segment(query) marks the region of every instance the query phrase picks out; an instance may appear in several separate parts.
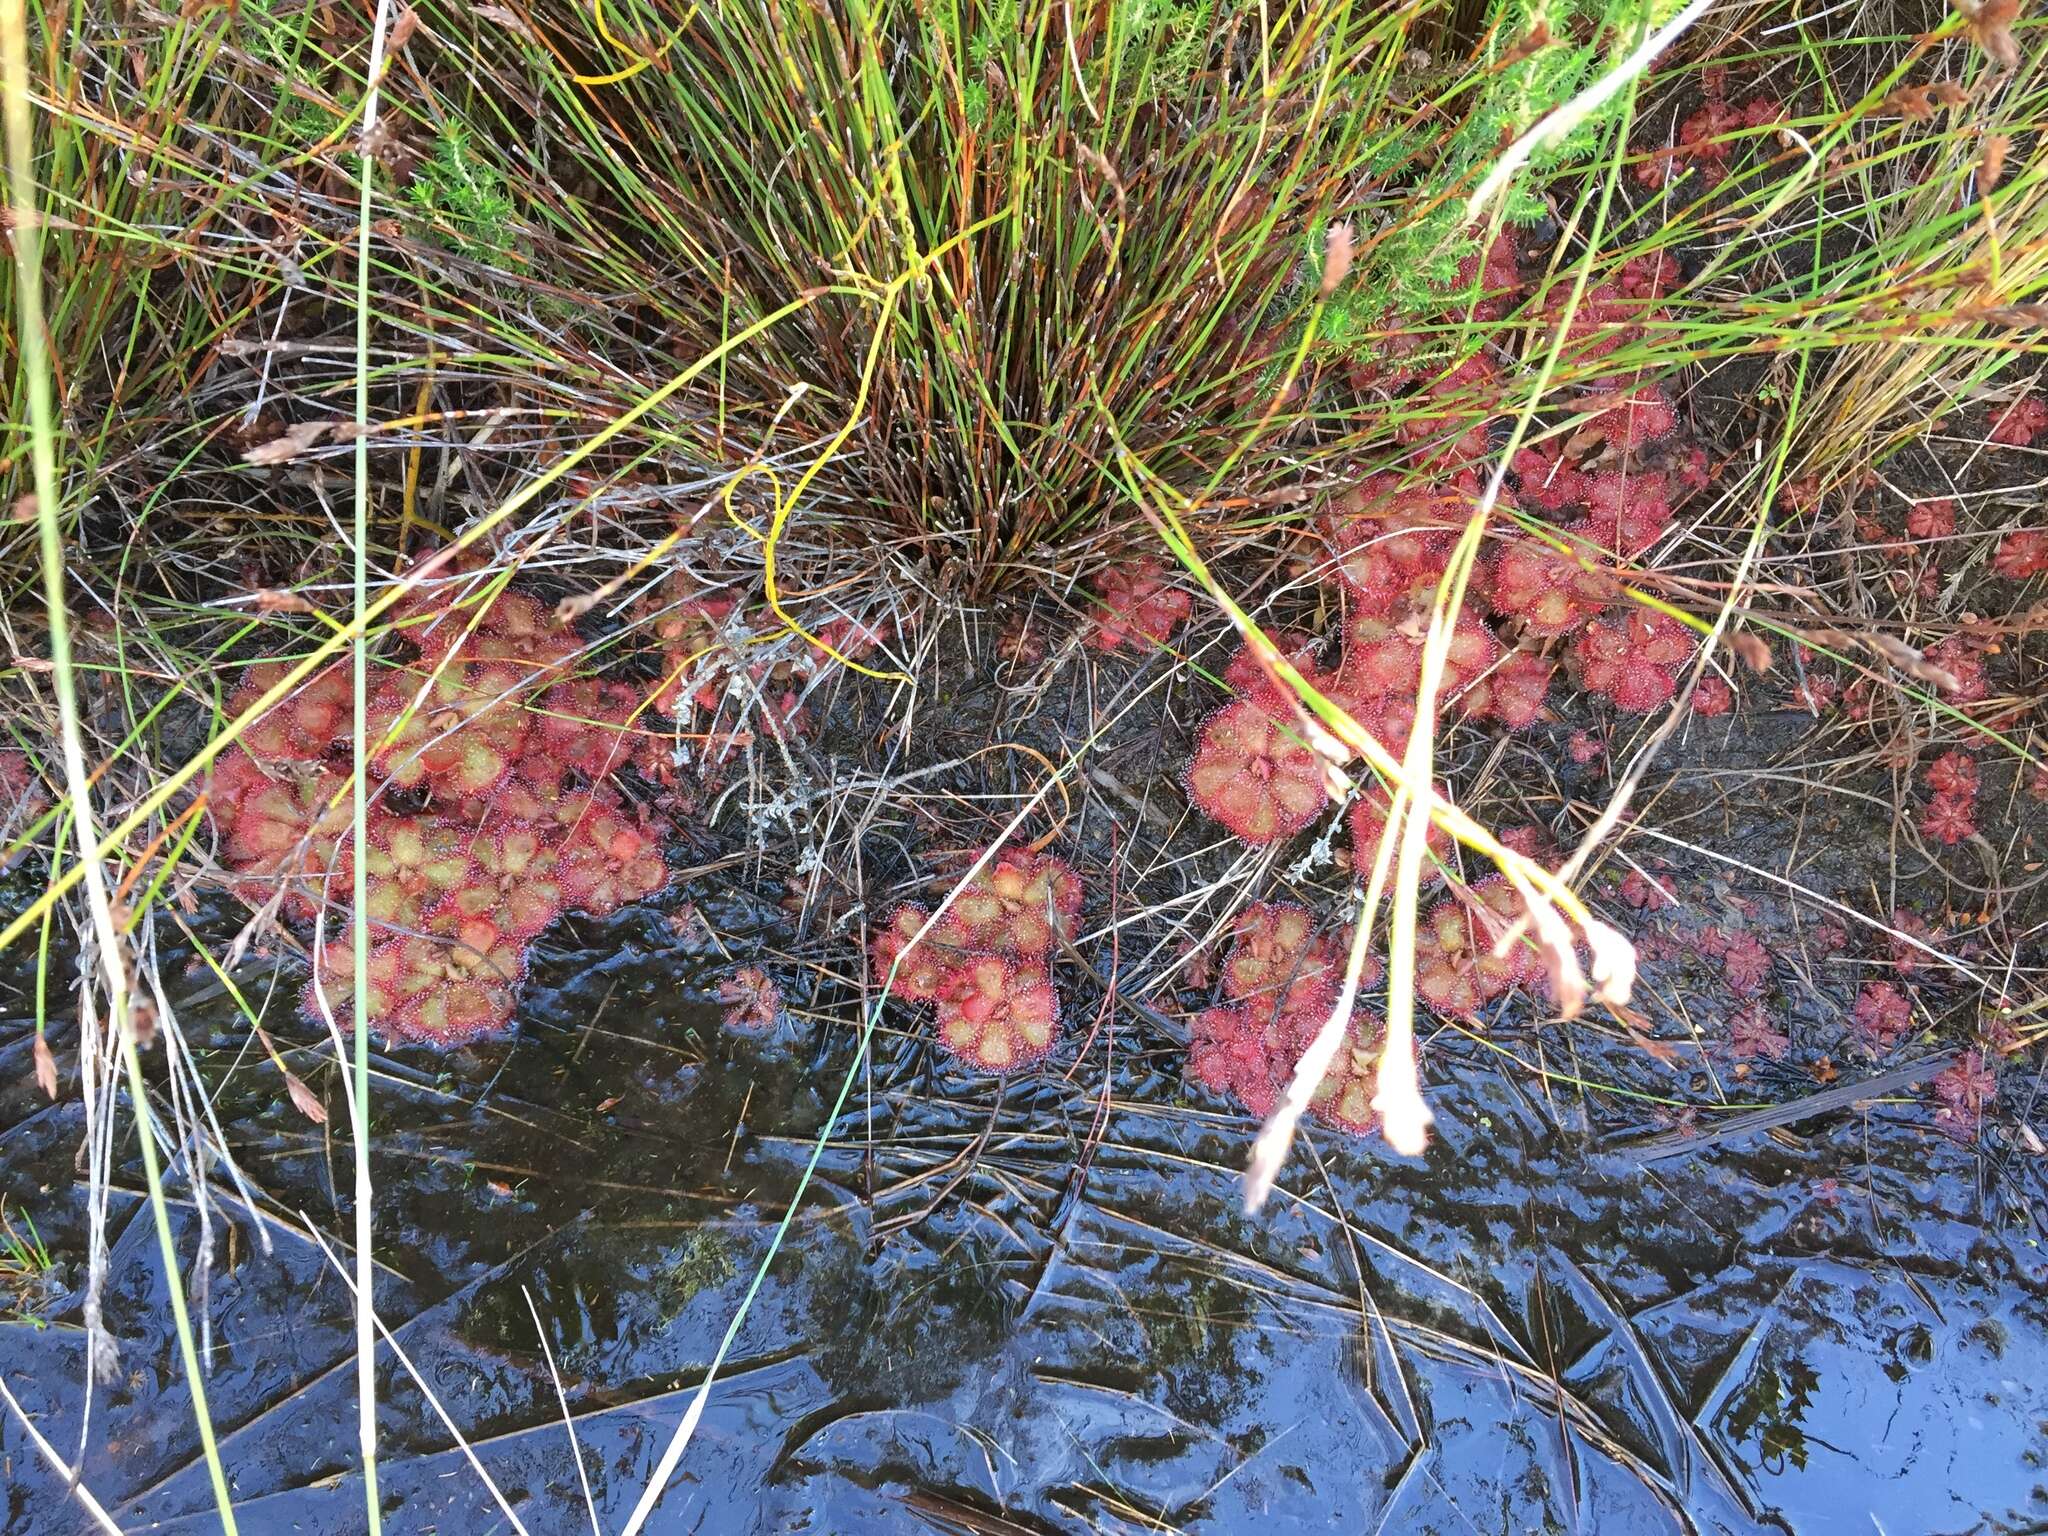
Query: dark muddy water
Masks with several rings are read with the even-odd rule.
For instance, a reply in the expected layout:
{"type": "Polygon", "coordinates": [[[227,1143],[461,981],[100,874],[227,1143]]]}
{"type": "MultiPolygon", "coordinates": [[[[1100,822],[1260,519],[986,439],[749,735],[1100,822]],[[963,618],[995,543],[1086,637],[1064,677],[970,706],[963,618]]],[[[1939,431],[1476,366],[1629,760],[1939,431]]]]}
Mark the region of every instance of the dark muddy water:
{"type": "MultiPolygon", "coordinates": [[[[1429,1060],[1441,1137],[1425,1163],[1319,1128],[1263,1217],[1238,1214],[1235,1178],[1251,1125],[1182,1088],[1176,1049],[1121,1025],[1105,1092],[1105,1040],[1006,1086],[953,1074],[908,1038],[882,1037],[652,1529],[663,1532],[1753,1532],[2013,1532],[2048,1526],[2048,1326],[2035,1161],[1997,1159],[1938,1134],[1923,1105],[1885,1102],[1647,1163],[1624,1146],[1655,1121],[1620,1089],[1669,1096],[1672,1070],[1592,1028],[1433,1037],[1429,1060]]],[[[591,1528],[534,1312],[555,1355],[602,1528],[622,1524],[740,1300],[855,1048],[853,1009],[817,1005],[764,1040],[723,1033],[708,998],[726,963],[644,911],[548,936],[515,1039],[451,1057],[383,1057],[375,1143],[380,1313],[531,1533],[591,1528]]],[[[226,1002],[191,976],[183,1024],[202,1055],[228,1138],[271,1218],[266,1256],[247,1211],[227,1202],[210,1292],[212,1406],[246,1532],[360,1531],[349,1294],[305,1229],[348,1233],[349,1156],[335,1080],[308,1049],[293,1058],[333,1109],[332,1136],[294,1112],[226,1002]]],[[[97,1395],[84,1479],[129,1531],[216,1529],[133,1157],[114,1196],[111,1319],[121,1378],[97,1395]]],[[[24,995],[12,993],[0,1066],[0,1188],[63,1260],[25,1318],[0,1322],[0,1371],[60,1447],[77,1445],[81,1401],[79,1109],[34,1095],[24,995]]],[[[388,1531],[469,1533],[509,1528],[455,1442],[386,1350],[380,1404],[388,1531]]],[[[5,1531],[40,1535],[87,1528],[13,1421],[3,1424],[5,1531]]],[[[749,942],[744,912],[717,921],[728,947],[749,942]]],[[[189,1201],[177,1209],[188,1254],[197,1240],[189,1201]]],[[[1069,981],[1075,1015],[1095,1000],[1069,981]]]]}

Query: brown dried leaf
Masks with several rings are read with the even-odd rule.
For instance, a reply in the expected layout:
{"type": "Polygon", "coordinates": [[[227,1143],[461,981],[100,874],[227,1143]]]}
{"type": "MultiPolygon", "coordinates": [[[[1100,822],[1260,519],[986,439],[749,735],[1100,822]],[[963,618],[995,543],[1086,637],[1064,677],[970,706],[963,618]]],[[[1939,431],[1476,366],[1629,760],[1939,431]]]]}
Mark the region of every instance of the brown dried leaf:
{"type": "Polygon", "coordinates": [[[1933,105],[1930,100],[1930,87],[1923,85],[1909,85],[1896,88],[1879,103],[1879,112],[1920,120],[1930,119],[1933,114],[1933,105]]]}
{"type": "Polygon", "coordinates": [[[514,33],[527,42],[538,43],[538,38],[522,17],[506,7],[495,4],[483,4],[474,7],[474,14],[481,19],[492,22],[514,33]]]}
{"type": "Polygon", "coordinates": [[[1867,645],[1900,671],[1943,692],[1955,692],[1962,686],[1954,674],[1936,664],[1926,660],[1922,652],[1907,643],[1887,634],[1873,631],[1862,636],[1867,645]]]}
{"type": "Polygon", "coordinates": [[[1521,62],[1532,56],[1551,43],[1552,37],[1548,24],[1539,20],[1529,32],[1515,42],[1495,67],[1496,71],[1503,70],[1521,62]]]}
{"type": "Polygon", "coordinates": [[[319,1099],[297,1075],[287,1070],[285,1074],[287,1090],[294,1106],[314,1124],[323,1125],[328,1122],[327,1112],[319,1099]]]}
{"type": "Polygon", "coordinates": [[[54,1102],[58,1098],[59,1082],[57,1069],[53,1054],[43,1034],[39,1031],[35,1038],[33,1049],[34,1070],[37,1083],[48,1099],[54,1102]]]}
{"type": "Polygon", "coordinates": [[[1670,1067],[1677,1067],[1681,1059],[1676,1049],[1669,1043],[1647,1035],[1632,1027],[1628,1031],[1630,1043],[1643,1051],[1661,1064],[1670,1067]]]}
{"type": "Polygon", "coordinates": [[[287,429],[278,437],[248,449],[242,455],[244,461],[253,465],[272,466],[288,462],[311,450],[326,438],[333,426],[331,422],[315,420],[299,423],[287,429]]]}
{"type": "Polygon", "coordinates": [[[1770,646],[1760,637],[1746,630],[1735,630],[1728,633],[1727,643],[1742,662],[1760,674],[1769,672],[1774,664],[1770,646]]]}

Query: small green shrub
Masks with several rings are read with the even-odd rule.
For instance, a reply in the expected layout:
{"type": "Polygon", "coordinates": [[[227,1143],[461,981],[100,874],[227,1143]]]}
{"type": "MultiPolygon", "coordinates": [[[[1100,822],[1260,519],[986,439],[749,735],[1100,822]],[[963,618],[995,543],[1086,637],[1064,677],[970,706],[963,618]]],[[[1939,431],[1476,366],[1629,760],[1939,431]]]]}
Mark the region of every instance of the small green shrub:
{"type": "Polygon", "coordinates": [[[438,130],[432,153],[418,164],[405,191],[405,201],[443,244],[481,258],[502,257],[510,251],[516,206],[501,170],[473,150],[468,130],[452,119],[438,130]]]}

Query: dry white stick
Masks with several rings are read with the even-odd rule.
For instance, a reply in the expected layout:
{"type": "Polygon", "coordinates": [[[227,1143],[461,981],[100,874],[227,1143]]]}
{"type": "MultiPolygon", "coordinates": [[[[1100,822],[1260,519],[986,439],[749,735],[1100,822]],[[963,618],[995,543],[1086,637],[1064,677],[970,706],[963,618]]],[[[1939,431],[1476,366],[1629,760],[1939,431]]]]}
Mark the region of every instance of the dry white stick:
{"type": "Polygon", "coordinates": [[[40,1432],[4,1382],[0,1379],[0,1394],[38,1450],[56,1473],[69,1484],[70,1491],[94,1519],[99,1528],[116,1536],[123,1536],[121,1528],[81,1482],[74,1481],[70,1470],[56,1450],[40,1432]]]}
{"type": "Polygon", "coordinates": [[[1657,56],[1706,12],[1713,0],[1692,0],[1682,11],[1645,39],[1611,71],[1582,92],[1544,116],[1504,151],[1492,171],[1469,197],[1465,212],[1467,224],[1475,221],[1538,150],[1565,137],[1648,68],[1657,56]]]}
{"type": "Polygon", "coordinates": [[[1347,1035],[1371,939],[1370,906],[1362,898],[1354,929],[1343,985],[1333,1010],[1298,1062],[1280,1104],[1269,1115],[1253,1145],[1244,1183],[1244,1208],[1247,1214],[1257,1214],[1270,1194],[1290,1150],[1295,1130],[1347,1035]]]}
{"type": "Polygon", "coordinates": [[[546,1332],[529,1288],[522,1283],[522,1293],[526,1300],[558,1398],[594,1536],[603,1536],[574,1427],[574,1421],[546,1332]]]}
{"type": "MultiPolygon", "coordinates": [[[[530,1535],[473,1450],[469,1442],[390,1330],[367,1302],[358,1302],[361,1307],[449,1433],[513,1530],[520,1536],[530,1535]]],[[[354,1298],[356,1291],[350,1270],[334,1252],[310,1217],[301,1210],[299,1218],[354,1298]]]]}

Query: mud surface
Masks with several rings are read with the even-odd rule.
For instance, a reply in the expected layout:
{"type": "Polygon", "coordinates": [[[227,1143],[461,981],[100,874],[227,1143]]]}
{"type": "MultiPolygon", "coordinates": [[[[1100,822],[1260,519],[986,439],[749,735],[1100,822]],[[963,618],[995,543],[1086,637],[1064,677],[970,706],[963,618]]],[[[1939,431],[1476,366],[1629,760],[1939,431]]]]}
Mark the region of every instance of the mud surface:
{"type": "MultiPolygon", "coordinates": [[[[1440,1136],[1426,1162],[1316,1128],[1264,1216],[1239,1214],[1236,1177],[1252,1122],[1184,1086],[1178,1046],[1121,1011],[1087,1037],[1100,997],[1068,967],[1068,1048],[1009,1085],[949,1071],[908,1019],[879,1034],[652,1529],[665,1532],[1367,1531],[2010,1532],[2048,1521],[2048,1290],[2041,1259],[2042,1162],[2002,1133],[1963,1143],[1912,1093],[1717,1140],[1681,1104],[1765,1104],[1813,1093],[1815,1058],[1833,1048],[1843,1083],[1883,1068],[1840,1047],[1861,960],[1810,962],[1808,936],[1825,909],[1794,908],[1771,872],[1854,897],[1885,817],[1851,811],[1811,858],[1786,833],[1803,807],[1749,796],[1733,842],[1761,872],[1682,864],[1685,900],[1662,932],[1742,913],[1771,954],[1762,990],[1792,1048],[1735,1064],[1724,1048],[1731,1000],[1680,942],[1652,967],[1646,1023],[1667,1045],[1652,1053],[1611,1024],[1435,1032],[1426,1057],[1440,1136]]],[[[767,1038],[721,1029],[715,981],[749,956],[787,954],[781,915],[704,879],[690,890],[717,938],[669,921],[677,899],[545,938],[515,1038],[458,1054],[381,1056],[374,1149],[380,1316],[529,1532],[589,1529],[547,1340],[602,1528],[623,1523],[759,1265],[860,1038],[853,994],[782,968],[793,1011],[767,1038]]],[[[302,1027],[289,1057],[331,1109],[325,1130],[295,1112],[225,996],[169,957],[190,1001],[178,1009],[269,1236],[216,1175],[210,1395],[245,1532],[359,1531],[350,1295],[310,1233],[346,1252],[350,1155],[336,1077],[302,1027]]],[[[120,1379],[96,1393],[84,1479],[128,1530],[216,1530],[132,1144],[117,1161],[108,1319],[120,1343],[120,1379]]],[[[60,1258],[31,1307],[0,1324],[5,1381],[67,1455],[78,1445],[82,1399],[80,1109],[33,1093],[28,974],[10,977],[0,1067],[0,1187],[60,1258]]],[[[408,1370],[380,1355],[386,1530],[484,1532],[511,1528],[408,1370]]],[[[0,1428],[7,1533],[87,1528],[12,1420],[0,1428]]],[[[1727,812],[1706,742],[1693,768],[1652,792],[1696,818],[1727,812]]],[[[198,1243],[189,1199],[175,1208],[188,1255],[198,1243]]]]}

